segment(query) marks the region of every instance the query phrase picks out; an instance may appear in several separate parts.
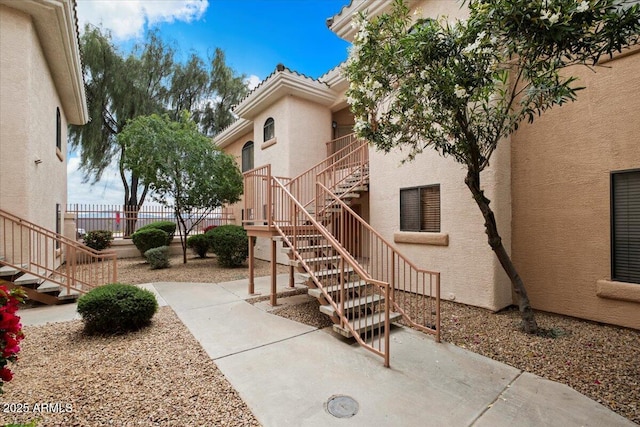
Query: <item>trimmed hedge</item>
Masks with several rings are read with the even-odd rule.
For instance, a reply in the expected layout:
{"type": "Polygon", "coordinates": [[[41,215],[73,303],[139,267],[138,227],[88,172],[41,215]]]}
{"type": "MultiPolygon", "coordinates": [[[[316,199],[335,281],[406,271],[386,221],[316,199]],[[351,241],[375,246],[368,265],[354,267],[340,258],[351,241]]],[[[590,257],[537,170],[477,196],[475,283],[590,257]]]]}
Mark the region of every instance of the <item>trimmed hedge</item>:
{"type": "Polygon", "coordinates": [[[114,240],[112,231],[106,230],[95,230],[87,233],[84,238],[84,244],[89,247],[96,250],[103,250],[111,246],[111,242],[114,240]]]}
{"type": "Polygon", "coordinates": [[[148,228],[144,229],[141,229],[132,234],[131,238],[134,244],[143,256],[148,250],[163,246],[167,246],[168,234],[163,230],[156,228],[148,228]]]}
{"type": "Polygon", "coordinates": [[[197,255],[201,258],[205,258],[210,246],[210,240],[206,235],[202,234],[197,235],[189,236],[187,240],[187,247],[191,249],[197,255]]]}
{"type": "Polygon", "coordinates": [[[84,322],[85,332],[89,334],[120,334],[136,330],[148,325],[159,306],[153,293],[132,285],[114,283],[95,288],[78,299],[77,310],[84,322]]]}
{"type": "Polygon", "coordinates": [[[248,257],[248,237],[246,232],[243,227],[236,225],[223,225],[207,232],[206,235],[210,242],[210,250],[217,256],[219,264],[224,267],[240,267],[248,257]]]}
{"type": "Polygon", "coordinates": [[[159,229],[167,233],[168,235],[166,243],[166,247],[170,245],[174,237],[176,229],[176,223],[169,221],[158,221],[146,225],[139,228],[138,231],[142,230],[153,229],[159,229]]]}
{"type": "Polygon", "coordinates": [[[151,267],[151,269],[159,269],[166,268],[170,267],[169,252],[169,246],[162,246],[160,247],[152,248],[145,252],[144,255],[151,267]]]}

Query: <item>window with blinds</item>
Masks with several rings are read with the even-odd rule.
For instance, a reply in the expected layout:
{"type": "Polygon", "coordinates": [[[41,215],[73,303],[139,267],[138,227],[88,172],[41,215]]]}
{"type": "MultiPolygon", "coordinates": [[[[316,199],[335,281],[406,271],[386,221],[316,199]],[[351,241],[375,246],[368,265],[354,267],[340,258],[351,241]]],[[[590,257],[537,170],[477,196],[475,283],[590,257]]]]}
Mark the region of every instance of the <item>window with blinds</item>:
{"type": "Polygon", "coordinates": [[[632,170],[634,171],[615,172],[611,174],[611,228],[612,280],[627,282],[640,283],[640,170],[632,170]]]}
{"type": "Polygon", "coordinates": [[[254,145],[253,141],[249,141],[242,147],[242,172],[245,172],[254,168],[254,145]]]}
{"type": "Polygon", "coordinates": [[[400,189],[400,231],[406,231],[435,232],[440,232],[440,184],[426,186],[400,189]]]}

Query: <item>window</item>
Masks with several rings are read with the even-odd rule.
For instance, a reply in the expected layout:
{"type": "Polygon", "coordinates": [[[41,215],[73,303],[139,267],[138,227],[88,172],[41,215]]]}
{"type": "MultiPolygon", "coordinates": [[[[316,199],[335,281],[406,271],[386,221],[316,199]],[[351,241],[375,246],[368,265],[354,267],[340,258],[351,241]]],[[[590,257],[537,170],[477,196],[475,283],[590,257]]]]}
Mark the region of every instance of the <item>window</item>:
{"type": "Polygon", "coordinates": [[[62,151],[62,138],[61,119],[60,110],[58,106],[56,109],[56,146],[58,150],[62,151]]]}
{"type": "Polygon", "coordinates": [[[242,172],[245,172],[254,168],[254,145],[253,141],[249,141],[242,147],[242,172]]]}
{"type": "Polygon", "coordinates": [[[400,231],[406,231],[433,232],[440,232],[440,184],[426,186],[402,189],[400,191],[400,231]]]}
{"type": "Polygon", "coordinates": [[[640,169],[631,171],[615,172],[611,174],[611,225],[612,279],[616,281],[640,283],[640,169]]]}
{"type": "Polygon", "coordinates": [[[268,118],[264,124],[263,133],[264,142],[268,141],[274,138],[275,136],[275,123],[273,118],[268,118]]]}

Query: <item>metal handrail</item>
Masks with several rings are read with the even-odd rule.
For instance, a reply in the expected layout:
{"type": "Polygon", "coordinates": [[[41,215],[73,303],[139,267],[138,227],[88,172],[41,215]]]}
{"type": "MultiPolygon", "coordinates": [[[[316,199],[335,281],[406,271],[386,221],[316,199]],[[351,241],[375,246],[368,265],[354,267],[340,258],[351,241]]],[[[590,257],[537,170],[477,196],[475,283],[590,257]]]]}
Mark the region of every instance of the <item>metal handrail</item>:
{"type": "Polygon", "coordinates": [[[72,290],[85,293],[98,286],[117,281],[117,256],[115,251],[98,251],[52,231],[0,209],[0,264],[11,267],[23,273],[27,273],[65,288],[68,295],[72,290]]]}
{"type": "Polygon", "coordinates": [[[342,200],[318,181],[316,215],[317,219],[326,213],[335,217],[339,217],[342,222],[339,228],[342,232],[338,239],[342,246],[353,246],[355,241],[362,245],[368,245],[367,252],[369,256],[369,267],[364,267],[368,275],[377,280],[389,282],[391,286],[393,307],[400,312],[405,320],[414,327],[427,333],[435,335],[436,341],[440,343],[441,333],[440,302],[440,273],[420,268],[398,251],[372,227],[357,214],[342,200]],[[395,290],[416,295],[421,295],[435,299],[435,306],[429,314],[435,311],[435,318],[432,323],[427,320],[430,316],[425,315],[421,321],[417,321],[398,300],[395,290]],[[429,276],[429,292],[426,292],[426,276],[429,276]],[[339,212],[328,212],[329,209],[339,209],[339,212]],[[326,201],[323,206],[318,205],[321,200],[326,201]]]}
{"type": "Polygon", "coordinates": [[[275,202],[270,221],[278,231],[287,245],[292,248],[294,256],[305,270],[310,274],[311,278],[327,300],[340,316],[341,325],[350,331],[359,344],[368,350],[383,357],[385,366],[389,367],[389,296],[390,288],[389,283],[375,279],[368,274],[357,261],[324,226],[317,221],[278,179],[272,178],[273,199],[275,202]],[[373,344],[368,344],[352,326],[346,314],[344,285],[348,279],[345,275],[345,267],[349,267],[352,272],[361,280],[376,287],[385,297],[385,326],[382,340],[371,339],[373,344]],[[296,250],[298,238],[312,237],[311,233],[317,233],[320,237],[313,237],[323,239],[323,243],[328,244],[340,257],[340,277],[338,281],[341,287],[339,300],[335,301],[325,289],[324,285],[317,277],[318,271],[296,250]],[[293,236],[293,240],[289,240],[289,236],[293,236]]]}

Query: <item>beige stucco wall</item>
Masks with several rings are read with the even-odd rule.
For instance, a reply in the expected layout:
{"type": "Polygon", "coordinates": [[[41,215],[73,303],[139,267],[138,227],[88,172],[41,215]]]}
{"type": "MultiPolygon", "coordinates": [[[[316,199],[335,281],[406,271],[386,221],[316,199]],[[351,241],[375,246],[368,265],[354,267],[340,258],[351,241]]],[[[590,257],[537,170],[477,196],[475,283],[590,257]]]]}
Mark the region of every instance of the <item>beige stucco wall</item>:
{"type": "MultiPolygon", "coordinates": [[[[509,281],[487,243],[483,218],[468,189],[464,183],[465,169],[450,158],[442,158],[435,151],[427,150],[416,158],[414,162],[401,165],[404,154],[397,152],[387,154],[371,151],[370,156],[370,224],[387,240],[419,267],[441,272],[441,296],[446,299],[495,310],[502,308],[512,303],[509,281]],[[400,233],[400,188],[440,184],[441,210],[441,233],[400,233]],[[432,237],[438,242],[448,240],[447,246],[404,242],[420,240],[415,234],[432,237]],[[398,241],[394,244],[394,235],[398,241]]],[[[496,214],[499,229],[508,250],[510,241],[509,145],[504,143],[494,155],[491,168],[482,174],[483,187],[496,214]]]]}
{"type": "Polygon", "coordinates": [[[56,213],[55,208],[57,202],[64,208],[66,201],[66,158],[67,120],[30,16],[5,6],[0,6],[0,106],[0,189],[0,208],[25,218],[49,229],[55,230],[56,213]],[[56,107],[60,107],[62,123],[62,150],[59,157],[56,153],[56,107]],[[35,160],[41,160],[41,164],[36,164],[35,160]]]}
{"type": "MultiPolygon", "coordinates": [[[[513,242],[514,260],[526,285],[534,308],[640,329],[640,292],[628,294],[632,301],[599,297],[597,280],[610,278],[610,171],[640,168],[640,121],[637,116],[640,109],[640,53],[633,54],[604,64],[610,68],[599,67],[596,74],[586,69],[571,68],[571,72],[580,76],[580,84],[588,87],[579,93],[577,102],[552,110],[536,120],[532,126],[524,126],[514,135],[513,153],[513,242]]],[[[617,292],[602,292],[613,295],[617,292]]]]}

